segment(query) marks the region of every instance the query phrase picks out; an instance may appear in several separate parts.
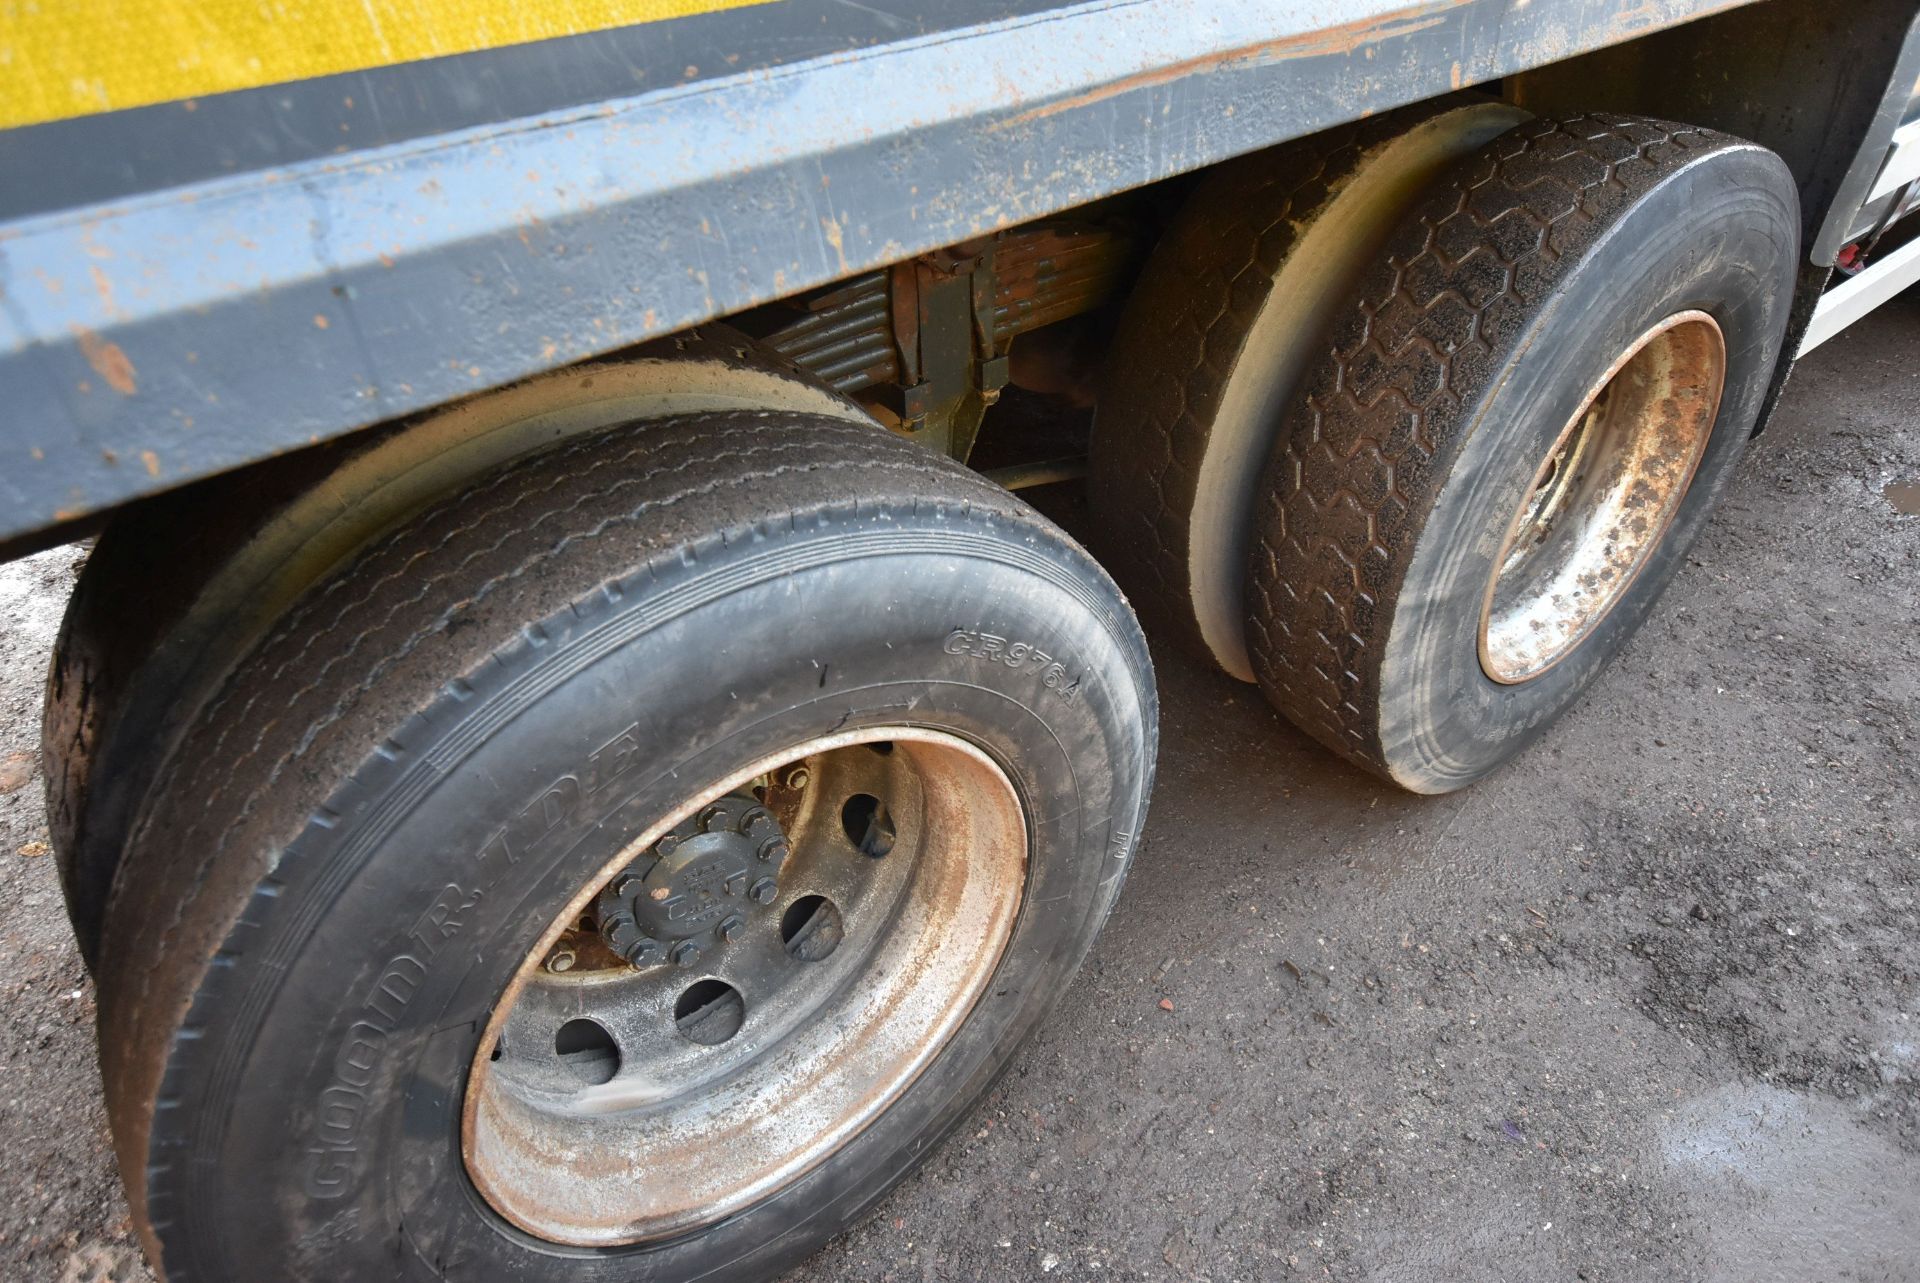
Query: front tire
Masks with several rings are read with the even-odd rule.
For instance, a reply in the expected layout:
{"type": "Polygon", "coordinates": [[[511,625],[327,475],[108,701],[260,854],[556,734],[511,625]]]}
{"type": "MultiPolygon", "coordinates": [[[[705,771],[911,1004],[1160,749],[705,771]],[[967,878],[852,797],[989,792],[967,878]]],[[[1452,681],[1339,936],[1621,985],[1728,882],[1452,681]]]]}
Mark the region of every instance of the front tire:
{"type": "MultiPolygon", "coordinates": [[[[1156,730],[1145,646],[1118,592],[1070,540],[1002,491],[873,427],[790,413],[685,415],[591,434],[510,465],[388,535],[297,604],[241,663],[186,735],[141,818],[105,916],[100,972],[102,1066],[121,1167],[156,1264],[189,1278],[761,1279],[847,1227],[961,1118],[1051,1006],[1114,903],[1145,808],[1156,730]],[[727,952],[777,929],[797,967],[818,964],[827,927],[846,956],[940,897],[877,899],[886,912],[820,917],[795,869],[907,854],[945,818],[982,817],[974,848],[992,847],[992,814],[1015,816],[1020,859],[980,885],[979,944],[951,934],[939,954],[968,984],[913,1036],[938,1038],[906,1071],[865,1081],[881,1104],[723,1205],[633,1202],[632,1190],[697,1185],[682,1173],[633,1166],[649,1117],[669,1118],[660,1086],[710,1042],[733,1056],[695,1095],[735,1105],[727,1123],[807,1132],[776,1098],[787,1041],[752,1049],[755,1012],[690,982],[727,979],[727,952]],[[551,1069],[586,1075],[578,1092],[528,1059],[511,1017],[533,974],[561,974],[556,943],[568,932],[618,950],[605,979],[685,976],[684,1010],[629,1047],[614,1019],[550,1043],[551,1069]],[[795,761],[811,764],[815,790],[872,777],[821,817],[781,809],[795,761]],[[548,1103],[565,1130],[487,1136],[488,1116],[548,1103]],[[716,846],[711,859],[670,863],[660,841],[674,831],[716,846]],[[911,768],[889,820],[853,804],[911,768]],[[536,1168],[550,1139],[568,1181],[554,1190],[536,1168]],[[625,1140],[593,1152],[596,1117],[626,1127],[625,1140]],[[971,779],[978,807],[931,796],[971,779]],[[518,1085],[512,1101],[487,1087],[496,1068],[518,1085]],[[661,1072],[624,1078],[608,1056],[661,1072]],[[778,852],[765,825],[790,814],[778,852]]],[[[763,1028],[821,1029],[808,1010],[763,1028]]],[[[865,990],[843,983],[808,998],[825,1004],[865,990]]],[[[900,1026],[865,1024],[870,1049],[900,1026]]],[[[553,989],[542,1001],[587,1003],[584,993],[553,989]]]]}

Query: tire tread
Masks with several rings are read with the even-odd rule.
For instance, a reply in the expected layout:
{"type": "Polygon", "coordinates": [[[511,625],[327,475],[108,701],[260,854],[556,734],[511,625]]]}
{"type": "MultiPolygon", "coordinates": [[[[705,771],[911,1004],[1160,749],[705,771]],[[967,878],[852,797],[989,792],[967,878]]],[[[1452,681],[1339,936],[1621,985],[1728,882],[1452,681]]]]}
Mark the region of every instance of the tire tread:
{"type": "Polygon", "coordinates": [[[1156,248],[1127,302],[1103,375],[1092,443],[1089,487],[1109,565],[1124,569],[1124,582],[1141,617],[1200,657],[1209,656],[1191,605],[1189,524],[1213,416],[1254,319],[1266,305],[1275,277],[1298,238],[1297,214],[1324,201],[1331,179],[1385,131],[1377,123],[1339,129],[1231,163],[1200,183],[1156,248]]]}
{"type": "Polygon", "coordinates": [[[1472,407],[1496,378],[1529,316],[1623,208],[1705,150],[1748,145],[1714,131],[1631,116],[1598,113],[1522,123],[1452,171],[1410,215],[1366,278],[1277,443],[1261,488],[1249,585],[1248,639],[1257,677],[1272,703],[1295,725],[1347,760],[1392,780],[1380,737],[1380,656],[1421,524],[1446,477],[1446,456],[1469,425],[1472,407]]]}

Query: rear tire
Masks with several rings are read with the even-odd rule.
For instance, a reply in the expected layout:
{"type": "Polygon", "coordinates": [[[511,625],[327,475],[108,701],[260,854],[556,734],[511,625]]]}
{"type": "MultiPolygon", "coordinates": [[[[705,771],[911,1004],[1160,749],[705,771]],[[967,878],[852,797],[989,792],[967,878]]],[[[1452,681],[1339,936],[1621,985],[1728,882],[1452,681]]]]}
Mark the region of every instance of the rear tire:
{"type": "Polygon", "coordinates": [[[1282,435],[1263,481],[1248,619],[1256,672],[1271,701],[1294,723],[1349,760],[1414,792],[1444,793],[1477,781],[1520,751],[1566,710],[1643,621],[1726,487],[1758,415],[1782,341],[1798,255],[1797,189],[1783,161],[1761,147],[1710,131],[1631,117],[1593,116],[1522,124],[1437,184],[1405,220],[1363,282],[1282,435]]]}
{"type": "Polygon", "coordinates": [[[1126,304],[1100,390],[1091,445],[1089,489],[1107,556],[1147,624],[1235,677],[1255,680],[1245,635],[1246,581],[1261,471],[1301,382],[1325,347],[1325,335],[1401,215],[1439,174],[1527,116],[1510,104],[1462,95],[1413,107],[1223,164],[1198,185],[1158,244],[1126,304]]]}
{"type": "MultiPolygon", "coordinates": [[[[1071,541],[1005,492],[875,427],[785,412],[688,415],[590,434],[508,465],[386,535],[283,614],[193,721],[137,824],[104,921],[99,979],[103,1073],[121,1168],[155,1265],[177,1278],[747,1279],[769,1277],[849,1225],[953,1127],[1049,1009],[1094,938],[1120,887],[1150,788],[1156,716],[1146,647],[1119,593],[1071,541]],[[654,834],[800,744],[888,733],[956,743],[1011,782],[1026,829],[1021,900],[998,957],[971,960],[988,982],[884,1107],[835,1148],[716,1220],[695,1208],[658,1236],[639,1218],[540,1234],[539,1181],[502,1193],[497,1168],[475,1168],[468,1089],[490,1073],[485,1030],[582,905],[637,892],[609,874],[654,834]]],[[[639,1183],[670,1189],[691,1177],[581,1162],[555,1197],[558,1217],[590,1217],[639,1183]]],[[[680,1014],[684,1038],[721,1044],[741,1025],[719,989],[693,987],[680,1014]]],[[[908,843],[914,816],[875,817],[848,802],[842,827],[867,859],[908,843]]],[[[865,928],[853,911],[795,945],[815,904],[773,916],[802,963],[865,928]]],[[[552,1046],[600,1081],[610,1072],[590,1033],[552,1046]]],[[[756,1066],[780,1064],[772,1048],[726,1087],[753,1114],[756,1066]]],[[[734,895],[696,866],[677,895],[734,895]]]]}

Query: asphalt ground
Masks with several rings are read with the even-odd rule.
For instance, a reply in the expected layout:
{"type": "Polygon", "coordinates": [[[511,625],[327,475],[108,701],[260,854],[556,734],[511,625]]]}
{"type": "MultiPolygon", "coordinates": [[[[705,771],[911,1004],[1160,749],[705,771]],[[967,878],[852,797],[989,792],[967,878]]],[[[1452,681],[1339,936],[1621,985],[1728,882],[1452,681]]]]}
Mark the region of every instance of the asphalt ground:
{"type": "MultiPolygon", "coordinates": [[[[1546,741],[1489,781],[1451,798],[1407,797],[1331,761],[1244,687],[1166,651],[1158,655],[1165,727],[1153,813],[1121,906],[1056,1016],[962,1130],[868,1220],[793,1275],[794,1280],[1192,1279],[1885,1281],[1920,1280],[1920,380],[1920,300],[1904,298],[1805,362],[1725,505],[1644,632],[1546,741]]],[[[50,858],[35,753],[43,671],[80,552],[62,548],[0,570],[0,1278],[144,1279],[114,1171],[95,1069],[92,991],[67,930],[50,858]]],[[[1040,498],[1071,527],[1085,523],[1070,487],[1040,498]]]]}

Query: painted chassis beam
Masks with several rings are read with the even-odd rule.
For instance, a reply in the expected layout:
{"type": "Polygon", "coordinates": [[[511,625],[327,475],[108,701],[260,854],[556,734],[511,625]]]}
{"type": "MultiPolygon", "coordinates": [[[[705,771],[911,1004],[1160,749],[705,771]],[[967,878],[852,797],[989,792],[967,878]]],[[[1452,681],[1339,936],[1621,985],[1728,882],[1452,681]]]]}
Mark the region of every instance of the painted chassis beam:
{"type": "MultiPolygon", "coordinates": [[[[14,537],[182,483],[989,231],[1051,213],[1343,121],[1645,34],[1746,0],[1357,0],[1329,27],[1322,0],[1102,0],[308,161],[17,219],[0,229],[0,538],[14,537]]],[[[32,174],[0,170],[0,184],[32,182],[32,174]]],[[[737,15],[745,45],[756,9],[737,15]]]]}

